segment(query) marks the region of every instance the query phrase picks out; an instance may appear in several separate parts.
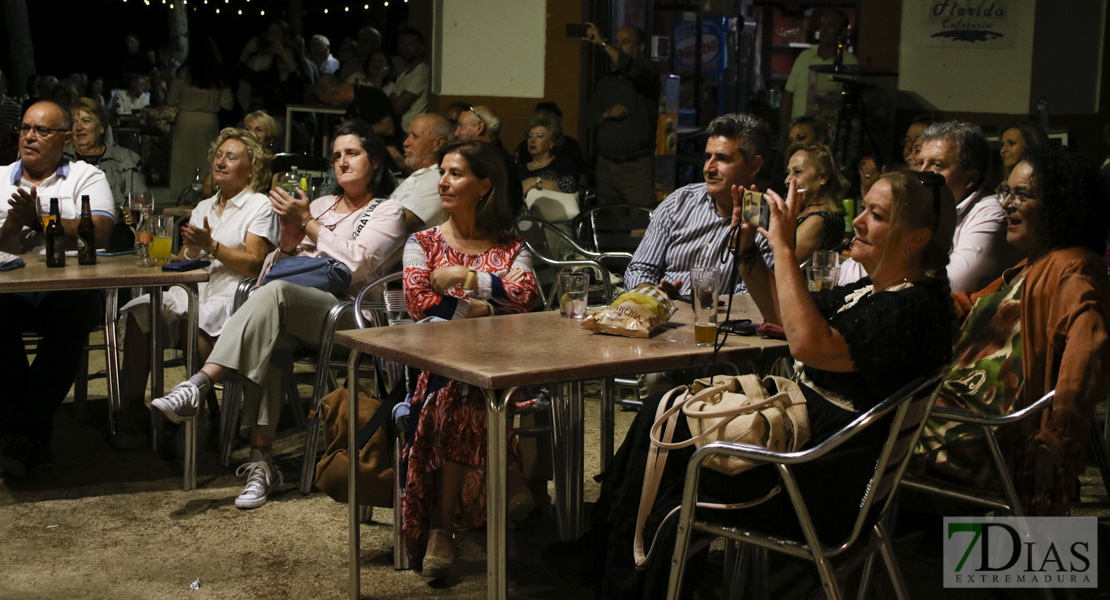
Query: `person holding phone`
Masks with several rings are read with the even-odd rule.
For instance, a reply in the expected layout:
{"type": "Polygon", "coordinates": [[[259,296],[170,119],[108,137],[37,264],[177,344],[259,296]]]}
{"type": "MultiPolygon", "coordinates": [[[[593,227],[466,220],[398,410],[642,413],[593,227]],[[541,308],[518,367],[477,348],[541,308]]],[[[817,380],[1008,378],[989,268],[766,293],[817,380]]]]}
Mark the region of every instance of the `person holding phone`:
{"type": "MultiPolygon", "coordinates": [[[[267,255],[276,247],[280,237],[280,223],[267,196],[259,191],[267,189],[270,179],[268,153],[254,134],[245,129],[225,128],[213,143],[209,151],[213,179],[219,190],[216,195],[199,203],[193,211],[189,222],[182,230],[182,258],[189,260],[204,259],[209,261],[209,281],[198,285],[199,323],[198,349],[202,360],[206,360],[232,311],[235,293],[242,279],[258,276],[267,255]]],[[[120,310],[126,317],[123,369],[124,427],[113,443],[122,448],[136,448],[145,445],[147,413],[143,408],[147,378],[150,370],[149,294],[131,301],[120,310]]],[[[179,347],[186,336],[188,298],[183,290],[173,286],[163,294],[163,317],[170,347],[179,347]]]]}
{"type": "Polygon", "coordinates": [[[643,30],[636,27],[625,27],[618,30],[614,43],[609,45],[595,25],[586,22],[586,34],[583,39],[601,47],[615,69],[599,79],[585,117],[597,140],[597,193],[600,204],[628,203],[651,207],[656,205],[654,167],[654,154],[660,92],[659,68],[645,53],[647,39],[643,30]]]}

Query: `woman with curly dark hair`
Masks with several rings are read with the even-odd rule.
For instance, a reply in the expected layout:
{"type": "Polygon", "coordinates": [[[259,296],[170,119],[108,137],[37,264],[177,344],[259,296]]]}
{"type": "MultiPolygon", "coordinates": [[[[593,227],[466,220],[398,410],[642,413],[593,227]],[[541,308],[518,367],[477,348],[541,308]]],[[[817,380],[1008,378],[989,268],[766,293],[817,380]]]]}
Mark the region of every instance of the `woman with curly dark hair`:
{"type": "MultiPolygon", "coordinates": [[[[1027,252],[1027,258],[979,293],[954,293],[961,332],[954,348],[952,368],[938,400],[939,405],[956,406],[992,416],[1017,411],[1055,389],[1055,400],[1042,416],[998,432],[1024,509],[1028,515],[1066,515],[1083,463],[1096,403],[1105,398],[1109,381],[1103,374],[1110,361],[1110,342],[1107,337],[1107,301],[1110,295],[1103,257],[1110,219],[1105,188],[1095,167],[1071,152],[1042,148],[1026,152],[997,191],[1006,215],[1008,243],[1027,252]]],[[[992,486],[986,452],[974,426],[931,420],[922,438],[926,471],[980,487],[992,486]]]]}

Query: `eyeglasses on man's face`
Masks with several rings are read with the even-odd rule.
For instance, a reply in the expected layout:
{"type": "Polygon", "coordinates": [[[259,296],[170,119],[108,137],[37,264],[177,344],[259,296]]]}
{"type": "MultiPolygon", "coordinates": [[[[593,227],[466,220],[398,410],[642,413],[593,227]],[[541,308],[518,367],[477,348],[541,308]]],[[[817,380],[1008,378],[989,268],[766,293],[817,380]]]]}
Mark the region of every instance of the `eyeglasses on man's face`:
{"type": "Polygon", "coordinates": [[[1011,188],[1007,183],[1002,183],[997,187],[995,191],[998,197],[998,201],[1001,203],[1005,202],[1008,197],[1011,204],[1015,210],[1019,209],[1025,201],[1038,199],[1030,195],[1028,191],[1022,188],[1011,188]]]}
{"type": "Polygon", "coordinates": [[[467,107],[467,111],[473,113],[479,120],[482,124],[487,125],[483,117],[477,112],[473,106],[468,104],[467,107]]]}
{"type": "Polygon", "coordinates": [[[55,132],[65,132],[70,130],[62,128],[50,128],[38,125],[34,125],[34,126],[24,123],[17,127],[12,127],[18,132],[20,136],[26,137],[33,131],[36,137],[45,139],[55,132]]]}

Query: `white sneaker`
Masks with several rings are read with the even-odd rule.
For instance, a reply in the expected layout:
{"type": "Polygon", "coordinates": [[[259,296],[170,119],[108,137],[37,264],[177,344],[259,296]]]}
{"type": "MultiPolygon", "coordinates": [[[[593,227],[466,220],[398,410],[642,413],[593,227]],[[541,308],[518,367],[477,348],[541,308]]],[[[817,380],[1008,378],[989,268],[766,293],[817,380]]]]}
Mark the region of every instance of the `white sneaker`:
{"type": "Polygon", "coordinates": [[[200,395],[198,387],[189,381],[185,381],[174,387],[168,395],[152,400],[152,406],[158,409],[171,421],[175,423],[180,423],[189,418],[196,417],[200,404],[200,395]]]}
{"type": "Polygon", "coordinates": [[[235,500],[235,507],[242,509],[250,509],[257,508],[265,504],[268,498],[268,492],[281,483],[281,474],[271,463],[264,461],[243,463],[236,471],[237,476],[247,475],[247,482],[242,492],[235,500]]]}

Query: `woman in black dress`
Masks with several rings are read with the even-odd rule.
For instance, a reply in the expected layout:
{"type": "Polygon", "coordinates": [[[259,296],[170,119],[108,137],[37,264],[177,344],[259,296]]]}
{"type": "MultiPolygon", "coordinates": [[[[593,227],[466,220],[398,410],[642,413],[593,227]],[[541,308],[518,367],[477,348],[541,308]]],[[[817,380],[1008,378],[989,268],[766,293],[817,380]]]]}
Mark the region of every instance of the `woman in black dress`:
{"type": "MultiPolygon", "coordinates": [[[[898,172],[884,175],[866,196],[862,212],[853,222],[856,233],[852,256],[865,266],[870,276],[853,284],[810,294],[794,250],[795,223],[803,202],[792,181],[786,200],[772,191],[765,192],[772,213],[769,229],[760,231],[770,243],[778,270],[771,273],[755,245],[755,229],[741,225],[739,270],[766,321],[783,325],[795,363],[796,378],[807,401],[812,436],[807,446],[815,446],[915,378],[933,373],[951,359],[953,312],[945,268],[955,222],[954,205],[941,177],[927,187],[918,178],[933,179],[934,174],[898,172]]],[[[655,407],[644,403],[621,448],[608,467],[593,518],[590,547],[606,553],[589,566],[598,575],[600,598],[656,598],[665,595],[674,533],[674,518],[660,524],[663,516],[680,503],[686,463],[694,450],[672,451],[665,468],[659,493],[644,533],[647,540],[658,530],[655,550],[644,570],[632,569],[632,539],[655,407]]],[[[824,457],[793,469],[821,538],[841,539],[848,534],[859,505],[886,433],[876,426],[824,457]]],[[[772,466],[762,466],[732,477],[708,470],[700,480],[704,501],[743,502],[763,496],[780,480],[772,466]]],[[[753,508],[718,512],[713,519],[784,535],[802,535],[786,494],[779,494],[753,508]]],[[[675,439],[690,436],[684,419],[679,419],[675,439]]],[[[738,207],[741,190],[732,190],[738,207]]],[[[697,573],[689,573],[686,581],[697,580],[697,573]]]]}

